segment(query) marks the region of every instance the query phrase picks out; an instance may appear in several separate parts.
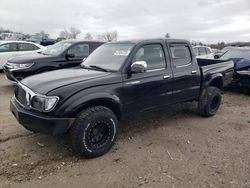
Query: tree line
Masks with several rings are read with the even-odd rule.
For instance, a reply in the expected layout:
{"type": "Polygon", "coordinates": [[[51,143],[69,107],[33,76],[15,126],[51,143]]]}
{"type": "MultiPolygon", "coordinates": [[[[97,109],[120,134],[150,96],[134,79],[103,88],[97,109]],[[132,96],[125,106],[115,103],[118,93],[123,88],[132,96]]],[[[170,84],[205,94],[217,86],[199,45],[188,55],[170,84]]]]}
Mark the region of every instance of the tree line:
{"type": "MultiPolygon", "coordinates": [[[[83,37],[80,37],[86,40],[96,40],[108,42],[113,41],[117,41],[118,37],[118,32],[116,31],[109,31],[105,32],[95,35],[89,32],[85,33],[83,37]]],[[[59,36],[58,38],[63,39],[77,39],[82,32],[80,29],[74,27],[70,27],[70,29],[62,29],[64,30],[60,31],[59,36]]],[[[24,38],[28,38],[32,36],[32,35],[19,32],[15,32],[9,29],[7,29],[0,27],[0,34],[5,33],[10,33],[21,34],[25,36],[24,38]]],[[[49,34],[43,30],[42,30],[34,35],[40,35],[41,37],[46,39],[49,38],[49,34]]]]}

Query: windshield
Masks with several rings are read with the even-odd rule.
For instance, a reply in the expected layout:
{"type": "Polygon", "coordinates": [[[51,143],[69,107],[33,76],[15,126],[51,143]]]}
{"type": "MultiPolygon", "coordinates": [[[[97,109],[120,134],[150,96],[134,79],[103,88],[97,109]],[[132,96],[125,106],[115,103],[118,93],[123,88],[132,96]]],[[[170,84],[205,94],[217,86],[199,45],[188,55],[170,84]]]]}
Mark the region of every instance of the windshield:
{"type": "Polygon", "coordinates": [[[225,54],[220,57],[220,59],[225,60],[233,58],[244,58],[250,60],[250,50],[245,50],[247,49],[242,50],[238,49],[232,49],[228,51],[225,54]]]}
{"type": "Polygon", "coordinates": [[[73,43],[69,42],[61,41],[63,42],[59,42],[53,45],[48,47],[47,49],[42,52],[42,53],[46,55],[57,56],[60,54],[72,44],[73,43]]]}
{"type": "Polygon", "coordinates": [[[112,71],[117,71],[120,69],[126,58],[130,53],[130,52],[134,45],[133,43],[108,43],[101,46],[94,51],[82,64],[83,67],[100,67],[100,68],[112,71]]]}

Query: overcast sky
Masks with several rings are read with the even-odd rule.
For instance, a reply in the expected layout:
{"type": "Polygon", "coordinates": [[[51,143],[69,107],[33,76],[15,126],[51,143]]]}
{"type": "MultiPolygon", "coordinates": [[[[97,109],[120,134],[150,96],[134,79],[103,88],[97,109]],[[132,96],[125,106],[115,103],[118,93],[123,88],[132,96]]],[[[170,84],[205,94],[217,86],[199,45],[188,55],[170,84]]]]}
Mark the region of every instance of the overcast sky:
{"type": "Polygon", "coordinates": [[[43,30],[49,33],[51,37],[57,37],[61,30],[73,27],[79,28],[83,33],[90,32],[94,34],[102,33],[108,31],[117,30],[120,40],[134,38],[147,38],[162,37],[168,32],[172,38],[183,38],[191,40],[197,40],[205,42],[234,41],[250,41],[250,0],[104,0],[15,0],[0,0],[0,27],[8,28],[15,31],[19,31],[31,34],[43,30]]]}

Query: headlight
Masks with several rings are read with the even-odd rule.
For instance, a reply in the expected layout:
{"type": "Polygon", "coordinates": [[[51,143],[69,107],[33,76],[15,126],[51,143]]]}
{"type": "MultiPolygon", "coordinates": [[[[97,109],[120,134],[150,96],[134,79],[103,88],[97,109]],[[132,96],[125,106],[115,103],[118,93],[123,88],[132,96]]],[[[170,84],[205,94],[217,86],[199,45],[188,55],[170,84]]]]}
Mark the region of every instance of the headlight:
{"type": "Polygon", "coordinates": [[[24,69],[31,68],[29,67],[33,66],[34,63],[20,64],[16,64],[12,63],[11,65],[10,63],[8,64],[12,66],[12,70],[24,69]]]}
{"type": "Polygon", "coordinates": [[[31,100],[31,107],[35,109],[40,111],[44,111],[47,112],[52,110],[55,106],[59,99],[57,96],[42,96],[36,95],[38,96],[34,96],[31,100]]]}

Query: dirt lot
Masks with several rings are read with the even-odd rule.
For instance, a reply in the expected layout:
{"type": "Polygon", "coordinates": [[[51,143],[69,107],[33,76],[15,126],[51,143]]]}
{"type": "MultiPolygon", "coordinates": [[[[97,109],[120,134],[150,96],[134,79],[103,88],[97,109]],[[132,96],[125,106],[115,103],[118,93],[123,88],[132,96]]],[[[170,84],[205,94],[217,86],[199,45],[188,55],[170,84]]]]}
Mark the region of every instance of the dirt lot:
{"type": "Polygon", "coordinates": [[[201,118],[195,112],[196,104],[183,104],[141,114],[130,118],[122,123],[122,129],[117,143],[109,153],[102,157],[90,160],[83,159],[78,156],[74,155],[67,140],[67,136],[54,137],[31,133],[20,126],[9,111],[9,100],[13,92],[13,85],[5,80],[2,73],[0,76],[0,187],[21,187],[25,188],[42,187],[87,187],[103,187],[110,188],[127,187],[186,188],[201,187],[250,188],[250,96],[234,93],[228,93],[223,96],[223,104],[218,114],[212,118],[201,118]]]}

